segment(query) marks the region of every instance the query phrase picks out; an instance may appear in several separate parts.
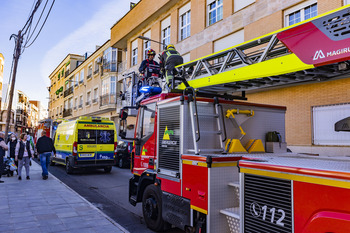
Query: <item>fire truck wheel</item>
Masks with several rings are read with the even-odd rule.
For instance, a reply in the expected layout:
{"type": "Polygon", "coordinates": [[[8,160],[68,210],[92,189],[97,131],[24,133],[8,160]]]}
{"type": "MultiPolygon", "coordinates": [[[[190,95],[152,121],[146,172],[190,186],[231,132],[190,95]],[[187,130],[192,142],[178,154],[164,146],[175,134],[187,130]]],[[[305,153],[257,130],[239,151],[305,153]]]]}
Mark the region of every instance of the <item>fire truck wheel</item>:
{"type": "Polygon", "coordinates": [[[162,217],[162,207],[161,196],[161,192],[159,188],[153,185],[148,185],[145,190],[143,195],[142,202],[142,206],[143,214],[147,227],[154,231],[161,231],[163,230],[165,226],[165,222],[162,217]]]}

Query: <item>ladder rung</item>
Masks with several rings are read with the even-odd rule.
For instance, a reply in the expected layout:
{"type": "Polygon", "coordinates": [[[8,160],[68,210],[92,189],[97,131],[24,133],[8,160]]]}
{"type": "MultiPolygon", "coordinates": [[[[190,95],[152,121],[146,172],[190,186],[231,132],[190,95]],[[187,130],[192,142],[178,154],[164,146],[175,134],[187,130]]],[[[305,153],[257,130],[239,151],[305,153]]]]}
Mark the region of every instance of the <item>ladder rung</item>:
{"type": "MultiPolygon", "coordinates": [[[[217,114],[198,114],[198,117],[210,117],[217,118],[220,116],[217,114]]],[[[196,113],[193,114],[196,115],[196,113]]]]}

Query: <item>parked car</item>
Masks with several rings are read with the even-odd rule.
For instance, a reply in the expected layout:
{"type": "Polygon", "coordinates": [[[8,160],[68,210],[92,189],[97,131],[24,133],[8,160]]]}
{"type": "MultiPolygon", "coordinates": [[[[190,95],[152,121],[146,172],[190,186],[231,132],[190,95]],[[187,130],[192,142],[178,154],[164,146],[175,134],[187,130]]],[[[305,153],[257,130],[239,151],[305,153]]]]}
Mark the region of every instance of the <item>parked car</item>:
{"type": "Polygon", "coordinates": [[[132,142],[118,141],[117,148],[117,153],[115,158],[116,166],[120,167],[121,168],[130,167],[130,161],[132,149],[132,142]]]}

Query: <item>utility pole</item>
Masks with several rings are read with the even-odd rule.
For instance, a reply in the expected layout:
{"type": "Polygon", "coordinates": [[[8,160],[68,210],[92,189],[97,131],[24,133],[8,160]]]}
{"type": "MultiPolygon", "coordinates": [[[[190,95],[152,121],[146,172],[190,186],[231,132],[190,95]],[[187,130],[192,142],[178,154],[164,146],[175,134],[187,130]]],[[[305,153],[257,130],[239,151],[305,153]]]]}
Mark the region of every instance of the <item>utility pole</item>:
{"type": "Polygon", "coordinates": [[[16,35],[12,35],[10,39],[13,37],[15,37],[16,41],[16,47],[14,53],[14,63],[10,89],[9,96],[7,111],[6,125],[5,130],[5,140],[7,144],[8,133],[11,116],[11,112],[15,83],[16,76],[18,61],[21,54],[21,51],[23,39],[21,33],[21,29],[16,37],[16,35]]]}

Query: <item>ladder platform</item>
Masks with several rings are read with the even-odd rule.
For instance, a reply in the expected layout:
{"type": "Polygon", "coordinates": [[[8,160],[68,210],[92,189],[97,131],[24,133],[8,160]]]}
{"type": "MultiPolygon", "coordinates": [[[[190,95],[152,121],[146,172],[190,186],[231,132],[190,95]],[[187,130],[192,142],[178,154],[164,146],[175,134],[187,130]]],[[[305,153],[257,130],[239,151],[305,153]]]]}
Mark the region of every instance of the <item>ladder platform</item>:
{"type": "Polygon", "coordinates": [[[230,182],[227,184],[231,187],[240,188],[240,186],[239,182],[230,182]]]}
{"type": "Polygon", "coordinates": [[[233,208],[229,208],[221,210],[220,209],[220,213],[225,215],[229,217],[235,218],[236,219],[240,219],[240,207],[231,207],[233,208]]]}

